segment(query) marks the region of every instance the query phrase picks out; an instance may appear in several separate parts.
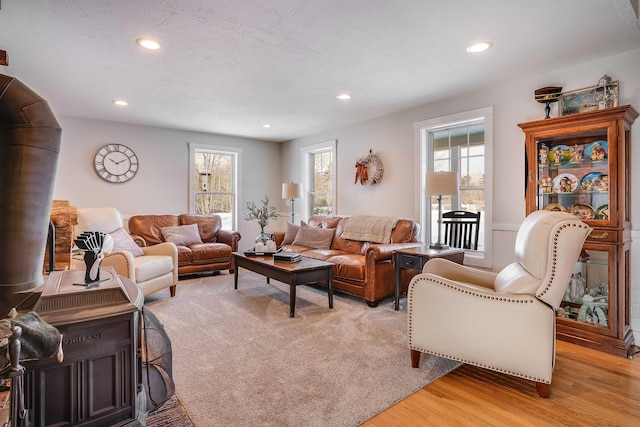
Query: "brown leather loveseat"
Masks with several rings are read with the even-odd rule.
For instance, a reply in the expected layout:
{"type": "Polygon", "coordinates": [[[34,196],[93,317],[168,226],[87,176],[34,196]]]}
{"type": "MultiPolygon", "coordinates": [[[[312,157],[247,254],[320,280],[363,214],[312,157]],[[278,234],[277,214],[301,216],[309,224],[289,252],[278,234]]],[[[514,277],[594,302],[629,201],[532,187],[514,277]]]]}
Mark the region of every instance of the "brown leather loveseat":
{"type": "Polygon", "coordinates": [[[312,216],[307,223],[308,226],[335,230],[328,249],[316,248],[297,244],[301,231],[305,225],[301,224],[296,237],[292,242],[284,241],[285,237],[291,240],[290,234],[296,234],[289,223],[287,233],[279,232],[273,233],[277,245],[294,251],[309,257],[333,263],[333,288],[361,297],[366,301],[369,306],[376,307],[381,300],[394,294],[395,290],[395,275],[392,263],[393,251],[400,248],[416,246],[419,236],[419,224],[410,219],[398,219],[391,231],[388,243],[373,243],[368,241],[345,239],[343,236],[347,222],[356,218],[364,218],[364,216],[342,217],[312,216]]]}
{"type": "Polygon", "coordinates": [[[167,241],[171,241],[176,244],[178,251],[178,274],[182,275],[203,272],[217,271],[227,269],[233,273],[232,258],[231,253],[237,250],[239,241],[241,237],[237,231],[226,231],[221,229],[222,221],[220,215],[195,215],[184,214],[180,215],[142,215],[132,216],[127,223],[131,236],[142,246],[148,246],[167,241]]]}

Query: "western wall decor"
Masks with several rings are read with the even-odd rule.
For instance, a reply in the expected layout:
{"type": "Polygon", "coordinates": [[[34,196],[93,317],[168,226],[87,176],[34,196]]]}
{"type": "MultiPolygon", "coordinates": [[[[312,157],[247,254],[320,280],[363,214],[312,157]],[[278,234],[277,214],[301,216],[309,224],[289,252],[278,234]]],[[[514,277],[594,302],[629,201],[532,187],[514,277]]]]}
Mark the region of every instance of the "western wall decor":
{"type": "Polygon", "coordinates": [[[611,77],[606,74],[599,79],[597,84],[593,86],[563,93],[560,93],[558,111],[560,116],[585,112],[600,110],[618,106],[619,82],[613,81],[611,77]]]}
{"type": "Polygon", "coordinates": [[[372,153],[371,148],[368,155],[357,160],[355,165],[356,171],[354,184],[360,183],[362,185],[373,185],[381,182],[383,175],[384,169],[381,161],[377,155],[372,153]]]}
{"type": "Polygon", "coordinates": [[[106,145],[99,149],[94,158],[94,168],[99,177],[108,182],[115,183],[123,183],[132,179],[138,171],[139,163],[138,158],[134,151],[125,145],[112,143],[106,145]]]}

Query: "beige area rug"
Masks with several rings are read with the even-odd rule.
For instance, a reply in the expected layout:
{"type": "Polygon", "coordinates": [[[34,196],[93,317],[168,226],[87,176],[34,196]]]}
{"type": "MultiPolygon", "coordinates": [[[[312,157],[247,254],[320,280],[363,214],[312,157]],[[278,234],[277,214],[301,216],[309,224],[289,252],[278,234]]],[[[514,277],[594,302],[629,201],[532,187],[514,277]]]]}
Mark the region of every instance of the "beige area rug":
{"type": "Polygon", "coordinates": [[[233,274],[180,280],[175,298],[163,292],[147,297],[146,304],[162,322],[172,342],[174,379],[177,393],[196,426],[306,426],[356,426],[420,389],[456,367],[459,363],[423,354],[419,370],[411,368],[407,337],[407,311],[394,311],[391,299],[374,308],[368,307],[364,302],[339,294],[334,297],[334,309],[329,310],[326,291],[307,286],[298,286],[295,318],[289,318],[289,286],[273,280],[269,286],[264,277],[241,269],[238,290],[233,290],[233,274]]]}

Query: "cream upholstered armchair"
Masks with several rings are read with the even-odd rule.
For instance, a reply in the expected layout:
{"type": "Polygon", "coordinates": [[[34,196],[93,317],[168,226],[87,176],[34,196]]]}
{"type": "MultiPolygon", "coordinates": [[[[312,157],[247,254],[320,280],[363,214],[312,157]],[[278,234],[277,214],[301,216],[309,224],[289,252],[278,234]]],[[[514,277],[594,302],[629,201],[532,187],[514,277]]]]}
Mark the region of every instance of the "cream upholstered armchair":
{"type": "Polygon", "coordinates": [[[428,261],[421,273],[413,278],[408,289],[408,324],[412,366],[417,369],[421,353],[427,353],[535,381],[540,397],[548,397],[555,360],[555,310],[561,301],[585,239],[592,229],[572,215],[566,212],[536,211],[525,218],[517,234],[515,246],[515,261],[498,273],[477,270],[438,258],[428,261]]]}
{"type": "Polygon", "coordinates": [[[172,243],[166,242],[147,247],[138,247],[123,227],[123,219],[121,214],[117,209],[110,207],[103,208],[78,208],[77,212],[78,222],[75,228],[75,234],[77,235],[85,231],[98,231],[112,235],[115,243],[115,249],[107,255],[102,263],[103,267],[112,266],[118,274],[131,280],[139,286],[145,296],[169,287],[172,298],[176,293],[176,286],[178,282],[178,258],[176,246],[172,243]]]}

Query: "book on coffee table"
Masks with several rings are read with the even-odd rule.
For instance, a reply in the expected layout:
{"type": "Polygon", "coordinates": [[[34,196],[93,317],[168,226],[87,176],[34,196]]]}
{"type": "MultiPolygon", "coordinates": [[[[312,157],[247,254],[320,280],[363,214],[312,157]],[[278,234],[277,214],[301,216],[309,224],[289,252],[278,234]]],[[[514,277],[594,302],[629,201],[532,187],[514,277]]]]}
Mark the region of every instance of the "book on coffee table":
{"type": "Polygon", "coordinates": [[[296,262],[301,260],[302,256],[303,255],[293,252],[288,251],[285,251],[274,254],[273,257],[274,261],[283,262],[296,262]]]}

